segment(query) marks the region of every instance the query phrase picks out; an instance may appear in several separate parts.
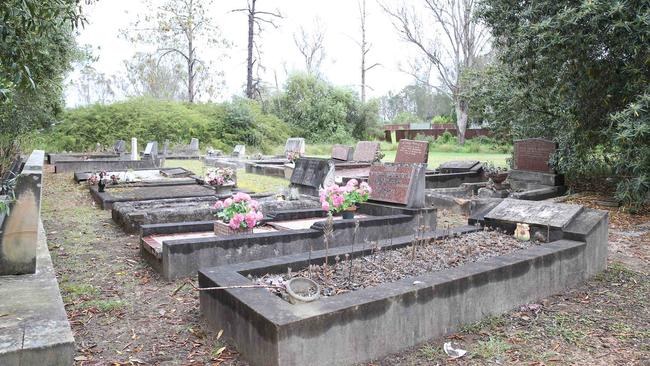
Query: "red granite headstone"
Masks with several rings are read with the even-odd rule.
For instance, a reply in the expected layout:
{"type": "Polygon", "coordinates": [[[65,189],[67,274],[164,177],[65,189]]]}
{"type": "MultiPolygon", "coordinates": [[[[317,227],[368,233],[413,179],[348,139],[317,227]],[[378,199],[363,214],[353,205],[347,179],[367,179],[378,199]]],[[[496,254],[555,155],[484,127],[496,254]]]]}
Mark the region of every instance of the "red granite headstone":
{"type": "Polygon", "coordinates": [[[377,142],[363,141],[359,141],[356,146],[353,157],[354,162],[355,161],[368,162],[372,162],[374,159],[376,154],[379,149],[379,143],[377,142]]]}
{"type": "Polygon", "coordinates": [[[549,163],[551,156],[556,150],[556,144],[552,141],[544,139],[534,138],[528,139],[518,140],[514,142],[514,169],[521,170],[544,172],[553,172],[553,170],[549,163]]]}
{"type": "Polygon", "coordinates": [[[394,163],[428,163],[429,143],[426,141],[420,141],[414,140],[402,139],[399,143],[394,163]]]}
{"type": "Polygon", "coordinates": [[[379,201],[403,204],[408,204],[409,200],[409,196],[413,183],[415,166],[405,165],[375,165],[371,166],[368,179],[368,183],[372,189],[370,199],[379,201]]]}

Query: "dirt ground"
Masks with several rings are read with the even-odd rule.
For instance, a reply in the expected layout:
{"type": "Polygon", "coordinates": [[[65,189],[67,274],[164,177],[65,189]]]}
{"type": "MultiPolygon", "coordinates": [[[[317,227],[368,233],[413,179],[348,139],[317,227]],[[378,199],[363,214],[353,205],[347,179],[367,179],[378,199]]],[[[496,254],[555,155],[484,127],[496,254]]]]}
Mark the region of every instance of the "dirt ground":
{"type": "MultiPolygon", "coordinates": [[[[124,234],[111,220],[109,211],[101,211],[92,201],[85,185],[76,185],[69,174],[48,174],[45,178],[45,184],[42,214],[51,253],[77,346],[75,365],[246,365],[234,348],[221,340],[218,333],[209,331],[202,326],[197,293],[188,286],[173,294],[184,281],[168,282],[163,280],[142,261],[139,255],[137,236],[124,234]]],[[[477,365],[498,364],[541,365],[650,365],[650,214],[631,216],[610,207],[598,206],[599,196],[586,194],[573,202],[610,210],[610,258],[609,269],[582,286],[498,316],[490,317],[480,322],[466,326],[457,333],[425,343],[404,352],[371,362],[365,365],[477,365]],[[450,341],[469,352],[463,357],[452,361],[442,350],[443,343],[450,341]]],[[[450,218],[446,215],[446,220],[462,224],[463,218],[450,218]]]]}

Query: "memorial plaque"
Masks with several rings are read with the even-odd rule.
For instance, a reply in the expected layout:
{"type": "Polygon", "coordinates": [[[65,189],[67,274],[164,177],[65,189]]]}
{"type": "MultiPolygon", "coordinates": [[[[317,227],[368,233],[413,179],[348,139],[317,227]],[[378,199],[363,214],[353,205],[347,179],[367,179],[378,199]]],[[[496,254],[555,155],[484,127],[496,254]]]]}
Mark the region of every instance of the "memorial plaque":
{"type": "Polygon", "coordinates": [[[485,220],[492,220],[515,223],[525,223],[556,228],[565,228],[572,220],[576,216],[582,212],[583,207],[579,205],[546,202],[542,201],[530,201],[511,199],[505,199],[485,216],[485,220]]]}
{"type": "Polygon", "coordinates": [[[300,154],[300,155],[304,155],[305,153],[305,143],[304,138],[288,138],[285,145],[285,150],[284,148],[285,155],[290,152],[296,152],[300,154]]]}
{"type": "Polygon", "coordinates": [[[369,174],[368,183],[373,190],[369,198],[373,200],[408,205],[412,202],[412,195],[417,195],[419,190],[420,183],[416,181],[419,175],[418,170],[423,170],[423,166],[419,165],[405,164],[385,164],[381,165],[372,165],[369,174]]]}
{"type": "Polygon", "coordinates": [[[293,184],[311,187],[312,188],[318,188],[325,185],[325,181],[333,170],[333,166],[327,159],[309,158],[300,158],[295,162],[295,167],[291,176],[290,181],[293,184]]]}
{"type": "Polygon", "coordinates": [[[553,172],[553,170],[549,163],[551,156],[556,150],[556,145],[553,141],[537,138],[518,140],[514,142],[514,169],[521,170],[544,172],[553,172]]]}
{"type": "Polygon", "coordinates": [[[451,173],[471,172],[480,162],[473,160],[462,160],[460,161],[449,161],[441,164],[438,169],[440,173],[446,174],[451,173]]]}
{"type": "Polygon", "coordinates": [[[356,146],[353,157],[353,161],[366,162],[370,162],[374,161],[376,154],[379,150],[380,146],[378,142],[363,141],[359,141],[356,146]]]}
{"type": "Polygon", "coordinates": [[[429,143],[426,141],[421,141],[402,139],[399,143],[394,163],[428,163],[429,143]]]}
{"type": "Polygon", "coordinates": [[[343,161],[347,161],[351,159],[353,154],[353,150],[352,147],[344,145],[336,144],[334,146],[333,144],[331,155],[332,159],[340,160],[343,161]]]}

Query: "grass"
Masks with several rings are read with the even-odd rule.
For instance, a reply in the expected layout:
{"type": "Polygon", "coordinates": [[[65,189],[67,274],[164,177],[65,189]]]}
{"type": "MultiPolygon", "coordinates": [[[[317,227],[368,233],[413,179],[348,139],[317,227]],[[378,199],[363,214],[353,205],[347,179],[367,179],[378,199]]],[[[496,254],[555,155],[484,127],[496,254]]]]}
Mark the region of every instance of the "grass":
{"type": "Polygon", "coordinates": [[[484,359],[491,359],[493,358],[502,357],[504,353],[512,348],[512,346],[506,342],[503,338],[490,336],[488,340],[484,341],[478,341],[475,347],[473,347],[473,354],[484,359]]]}

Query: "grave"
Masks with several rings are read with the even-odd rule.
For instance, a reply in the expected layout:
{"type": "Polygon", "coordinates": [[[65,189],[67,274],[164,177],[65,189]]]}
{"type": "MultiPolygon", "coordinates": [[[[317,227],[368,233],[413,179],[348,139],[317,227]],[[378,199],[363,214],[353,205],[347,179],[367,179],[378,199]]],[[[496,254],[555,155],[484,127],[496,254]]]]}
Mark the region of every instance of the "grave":
{"type": "Polygon", "coordinates": [[[245,145],[236,145],[232,153],[232,156],[237,158],[241,158],[245,157],[246,154],[246,150],[245,145]]]}
{"type": "MultiPolygon", "coordinates": [[[[462,326],[563,291],[579,284],[606,268],[607,242],[607,213],[584,208],[554,207],[545,209],[563,218],[551,223],[559,225],[558,238],[524,249],[447,269],[427,272],[411,277],[305,303],[293,304],[283,300],[265,288],[236,288],[200,291],[200,312],[212,330],[223,330],[225,335],[251,365],[353,364],[365,363],[451,333],[462,326]]],[[[306,253],[278,256],[250,262],[199,269],[199,284],[201,288],[224,286],[228,287],[250,285],[249,275],[258,276],[268,273],[302,272],[309,264],[322,265],[326,259],[330,262],[372,254],[378,246],[383,253],[412,244],[412,233],[410,238],[396,238],[380,241],[375,246],[349,245],[306,253]]],[[[514,199],[507,209],[498,206],[493,215],[504,219],[500,223],[506,229],[518,223],[542,222],[526,214],[534,214],[526,201],[521,208],[514,199]]],[[[481,227],[469,226],[450,231],[429,233],[424,239],[442,239],[446,235],[464,235],[481,227]]]]}
{"type": "Polygon", "coordinates": [[[156,159],[158,155],[158,143],[155,141],[151,141],[153,142],[148,142],[142,154],[143,159],[156,159]]]}
{"type": "Polygon", "coordinates": [[[46,155],[48,164],[53,165],[60,161],[64,161],[95,160],[99,159],[102,160],[123,160],[128,159],[125,155],[125,140],[117,140],[113,147],[109,151],[103,152],[72,153],[47,153],[46,155]]]}
{"type": "MultiPolygon", "coordinates": [[[[197,197],[206,197],[204,196],[216,197],[217,193],[214,187],[204,185],[192,184],[149,184],[145,185],[133,184],[118,184],[116,185],[107,185],[104,192],[99,192],[97,186],[91,186],[90,191],[92,198],[104,209],[111,209],[113,204],[117,202],[157,200],[172,198],[197,197]]],[[[230,191],[223,193],[230,193],[230,191]]]]}
{"type": "Polygon", "coordinates": [[[291,152],[300,154],[300,156],[304,156],[305,152],[305,142],[304,138],[288,138],[285,144],[285,146],[284,150],[285,156],[289,153],[291,152]]]}
{"type": "Polygon", "coordinates": [[[428,163],[429,145],[428,141],[422,141],[402,139],[399,143],[394,163],[428,163]]]}
{"type": "Polygon", "coordinates": [[[0,213],[0,299],[0,345],[0,365],[72,365],[75,351],[74,339],[60,293],[40,216],[42,177],[45,152],[40,150],[34,150],[21,168],[22,163],[17,165],[19,174],[14,187],[15,199],[9,202],[11,209],[9,214],[0,213]]]}
{"type": "Polygon", "coordinates": [[[334,144],[332,148],[331,155],[332,159],[337,161],[346,162],[352,160],[354,152],[353,148],[349,146],[338,144],[334,144]]]}
{"type": "Polygon", "coordinates": [[[411,208],[420,208],[424,207],[425,174],[426,164],[410,164],[386,163],[382,165],[372,165],[369,172],[368,183],[373,189],[370,196],[370,200],[399,204],[411,208]]]}
{"type": "Polygon", "coordinates": [[[199,140],[193,137],[188,145],[177,145],[170,148],[170,143],[167,139],[164,143],[163,148],[163,153],[162,157],[167,159],[178,160],[183,160],[200,159],[199,140]]]}
{"type": "Polygon", "coordinates": [[[537,138],[517,140],[514,143],[513,169],[509,171],[508,181],[513,192],[511,196],[517,198],[531,200],[540,200],[559,196],[565,193],[566,189],[564,185],[564,175],[556,174],[551,166],[550,160],[556,149],[557,145],[553,141],[537,138]]]}
{"type": "MultiPolygon", "coordinates": [[[[119,178],[120,183],[152,183],[156,184],[160,183],[177,184],[196,184],[198,178],[190,171],[183,168],[156,168],[152,169],[130,170],[106,171],[108,177],[115,175],[119,178]]],[[[74,172],[74,180],[79,183],[87,181],[95,172],[74,172]]]]}
{"type": "Polygon", "coordinates": [[[92,159],[73,161],[57,161],[55,165],[55,173],[84,172],[109,171],[130,170],[128,169],[139,170],[157,168],[161,166],[161,161],[158,157],[157,159],[127,160],[116,160],[112,159],[108,160],[102,159],[92,159]]]}
{"type": "Polygon", "coordinates": [[[380,148],[379,142],[359,141],[357,144],[353,154],[352,160],[356,162],[361,162],[372,163],[375,159],[380,148]]]}

